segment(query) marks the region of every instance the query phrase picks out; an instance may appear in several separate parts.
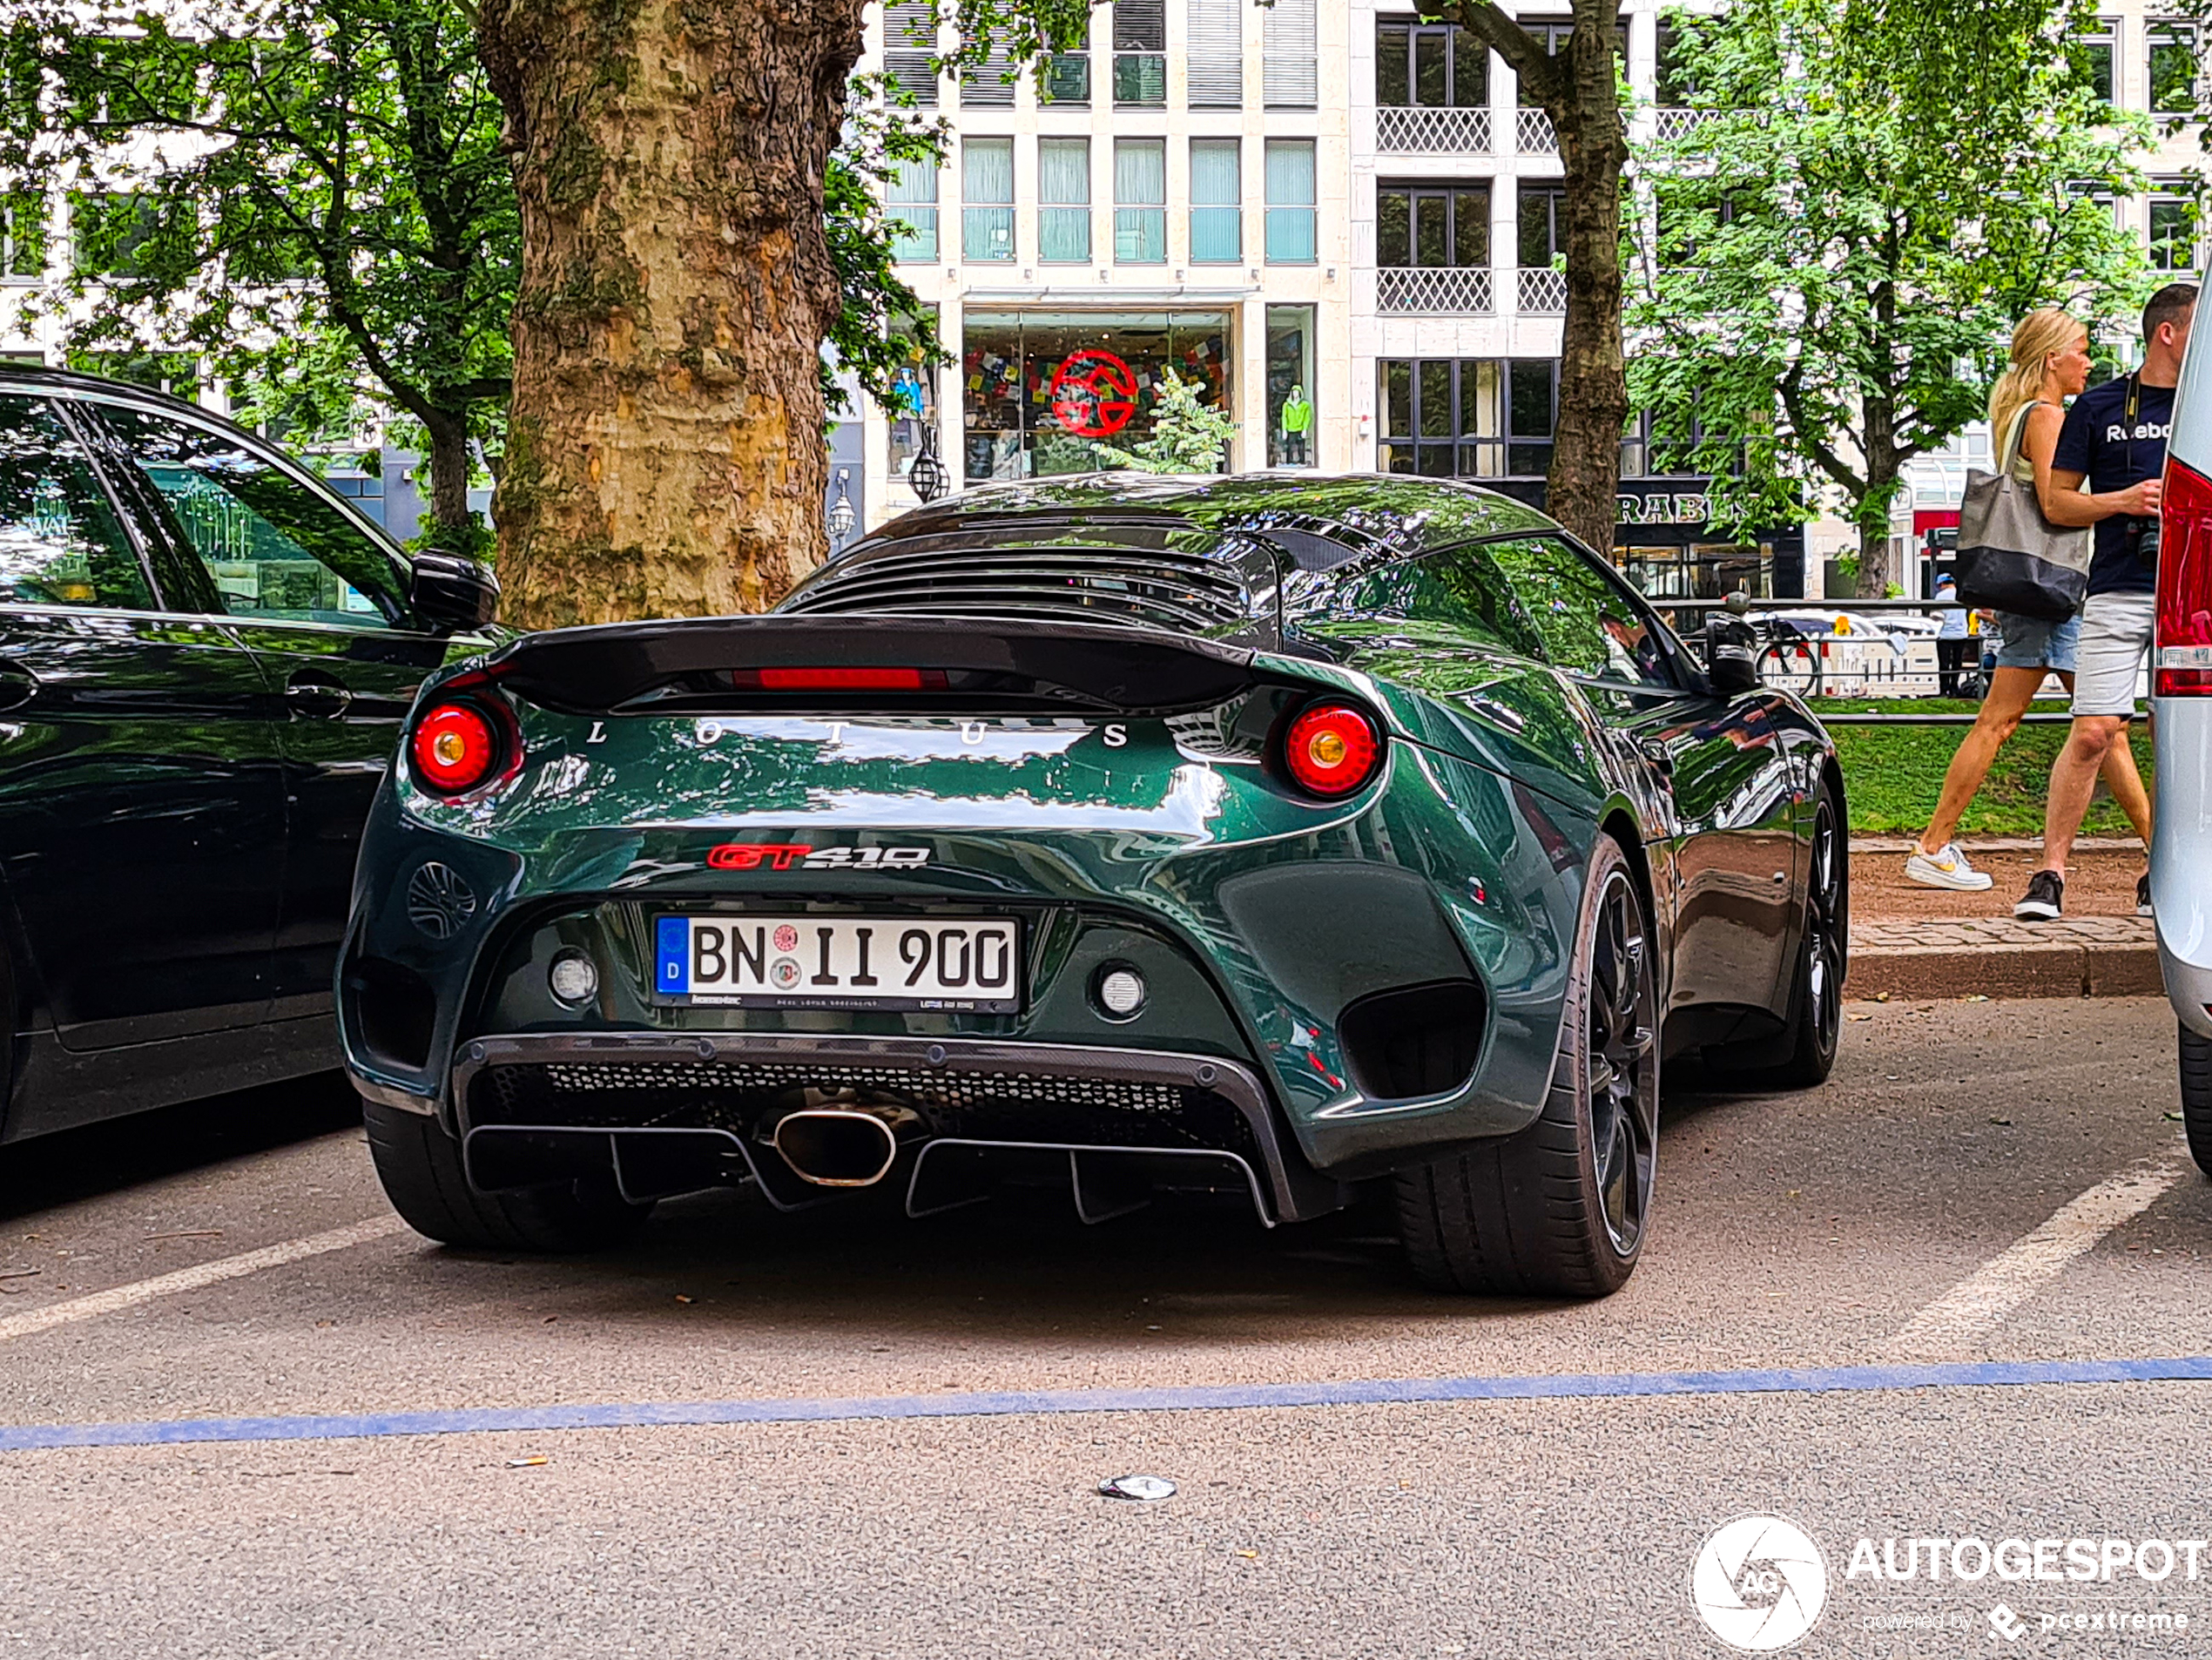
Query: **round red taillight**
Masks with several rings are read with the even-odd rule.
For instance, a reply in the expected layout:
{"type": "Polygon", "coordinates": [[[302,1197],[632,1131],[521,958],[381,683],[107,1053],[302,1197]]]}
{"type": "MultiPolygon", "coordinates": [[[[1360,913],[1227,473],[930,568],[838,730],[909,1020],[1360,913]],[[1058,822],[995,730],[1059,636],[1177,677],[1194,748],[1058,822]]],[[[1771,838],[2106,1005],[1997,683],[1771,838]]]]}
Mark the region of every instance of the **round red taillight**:
{"type": "Polygon", "coordinates": [[[448,703],[435,706],[418,721],[410,739],[410,755],[416,775],[428,788],[447,796],[457,796],[479,787],[493,775],[501,760],[503,746],[499,731],[486,712],[463,703],[448,703]]]}
{"type": "Polygon", "coordinates": [[[1292,721],[1284,740],[1284,763],[1291,779],[1302,789],[1318,797],[1335,798],[1354,792],[1372,779],[1382,754],[1379,739],[1372,720],[1359,709],[1343,705],[1324,704],[1307,708],[1292,721]]]}

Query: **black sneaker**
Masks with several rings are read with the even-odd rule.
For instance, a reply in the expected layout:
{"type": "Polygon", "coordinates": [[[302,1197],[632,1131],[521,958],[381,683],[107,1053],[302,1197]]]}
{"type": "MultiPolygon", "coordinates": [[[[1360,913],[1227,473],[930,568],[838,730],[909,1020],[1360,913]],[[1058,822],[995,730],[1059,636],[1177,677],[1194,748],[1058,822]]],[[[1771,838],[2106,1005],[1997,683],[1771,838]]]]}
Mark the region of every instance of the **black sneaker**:
{"type": "Polygon", "coordinates": [[[2017,919],[2030,921],[2056,921],[2061,916],[2064,877],[2051,870],[2038,870],[2032,875],[2026,895],[2015,905],[2013,914],[2017,919]]]}
{"type": "Polygon", "coordinates": [[[2139,877],[2136,887],[2136,900],[2135,911],[2137,915],[2146,917],[2154,916],[2149,875],[2148,871],[2139,877]]]}

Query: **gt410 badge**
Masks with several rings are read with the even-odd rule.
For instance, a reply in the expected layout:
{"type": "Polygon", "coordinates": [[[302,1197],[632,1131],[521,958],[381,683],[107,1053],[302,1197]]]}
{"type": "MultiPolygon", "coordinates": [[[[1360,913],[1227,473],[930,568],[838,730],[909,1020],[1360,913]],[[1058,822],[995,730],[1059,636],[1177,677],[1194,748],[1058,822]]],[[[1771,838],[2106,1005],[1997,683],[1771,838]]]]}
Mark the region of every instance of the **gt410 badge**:
{"type": "Polygon", "coordinates": [[[727,843],[711,848],[706,860],[711,868],[736,870],[843,869],[914,868],[927,865],[931,853],[927,847],[815,847],[804,844],[757,844],[727,843]]]}

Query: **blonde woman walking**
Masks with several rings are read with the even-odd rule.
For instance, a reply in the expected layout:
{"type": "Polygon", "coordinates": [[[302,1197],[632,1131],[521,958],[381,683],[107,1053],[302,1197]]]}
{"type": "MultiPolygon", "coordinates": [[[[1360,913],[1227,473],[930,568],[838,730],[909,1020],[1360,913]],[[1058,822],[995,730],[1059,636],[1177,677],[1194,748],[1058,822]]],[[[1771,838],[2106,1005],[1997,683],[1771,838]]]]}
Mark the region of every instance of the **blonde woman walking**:
{"type": "MultiPolygon", "coordinates": [[[[2047,673],[2056,673],[2070,694],[2074,686],[2080,622],[2078,615],[2056,623],[2003,611],[1996,614],[2001,640],[1993,674],[1976,720],[1949,764],[1935,813],[1905,863],[1907,879],[1932,887],[1978,892],[1991,887],[1993,877],[1974,868],[1952,837],[2001,746],[2015,730],[2047,673]]],[[[2083,392],[2091,368],[2087,329],[2063,310],[2047,308],[2030,313],[2013,331],[2008,365],[1992,389],[1989,408],[1993,441],[1998,444],[1997,465],[2044,494],[2063,419],[2062,401],[2083,392]]],[[[2101,770],[2115,800],[2148,844],[2150,806],[2129,746],[2120,743],[2108,750],[2101,770]]]]}

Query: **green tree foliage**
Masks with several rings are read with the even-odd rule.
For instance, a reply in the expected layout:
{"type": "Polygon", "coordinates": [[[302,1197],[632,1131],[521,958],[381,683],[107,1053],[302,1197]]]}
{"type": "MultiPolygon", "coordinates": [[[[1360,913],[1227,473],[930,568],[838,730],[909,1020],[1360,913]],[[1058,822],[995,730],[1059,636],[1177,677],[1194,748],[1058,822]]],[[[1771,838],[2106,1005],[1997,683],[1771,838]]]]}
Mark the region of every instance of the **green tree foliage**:
{"type": "Polygon", "coordinates": [[[1221,469],[1236,424],[1224,412],[1201,401],[1199,382],[1184,381],[1171,368],[1164,368],[1155,398],[1151,433],[1127,450],[1101,442],[1096,447],[1099,455],[1109,462],[1150,473],[1173,475],[1216,472],[1221,469]]]}
{"type": "Polygon", "coordinates": [[[1738,0],[1720,17],[1679,16],[1701,120],[1689,133],[1643,155],[1656,212],[1636,237],[1641,282],[1629,310],[1631,391],[1673,463],[1714,475],[1715,517],[1743,525],[1811,517],[1816,492],[1839,498],[1861,536],[1860,592],[1886,591],[1888,528],[1905,462],[1942,445],[1979,414],[2013,325],[2028,308],[2063,303],[2094,327],[2142,293],[2145,260],[2099,196],[2141,187],[2129,155],[2145,134],[2113,117],[2058,45],[2075,9],[2070,0],[2006,1],[1955,38],[1911,6],[1877,0],[1738,0]]]}
{"type": "Polygon", "coordinates": [[[433,536],[471,544],[477,534],[466,503],[472,442],[493,431],[510,384],[507,324],[520,255],[518,224],[499,125],[468,14],[448,0],[240,0],[216,15],[88,9],[72,0],[20,0],[3,40],[10,107],[0,120],[0,170],[69,199],[72,260],[46,298],[71,319],[70,344],[80,354],[152,345],[199,354],[213,370],[308,428],[344,426],[356,398],[391,406],[421,427],[428,450],[433,536]]]}

